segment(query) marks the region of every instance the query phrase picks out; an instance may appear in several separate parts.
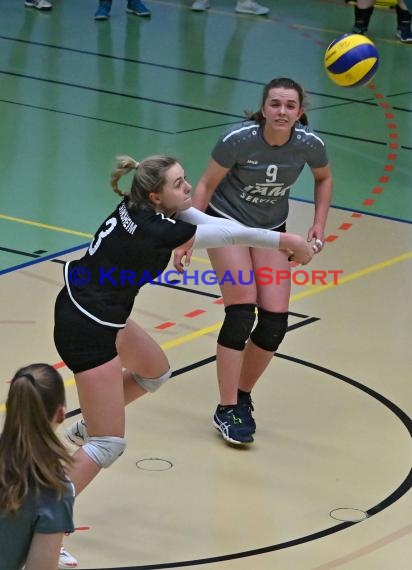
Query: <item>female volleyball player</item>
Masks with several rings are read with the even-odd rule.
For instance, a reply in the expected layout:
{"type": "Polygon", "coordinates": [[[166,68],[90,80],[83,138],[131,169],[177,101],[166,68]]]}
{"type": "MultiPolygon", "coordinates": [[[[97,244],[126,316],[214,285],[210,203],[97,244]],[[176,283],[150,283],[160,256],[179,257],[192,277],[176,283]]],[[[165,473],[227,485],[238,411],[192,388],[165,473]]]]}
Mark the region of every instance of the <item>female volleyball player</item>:
{"type": "Polygon", "coordinates": [[[20,570],[25,564],[25,570],[57,570],[63,534],[74,532],[72,515],[74,496],[73,486],[64,473],[72,463],[71,457],[54,432],[58,425],[63,422],[65,409],[65,391],[63,381],[59,373],[47,364],[33,364],[19,369],[12,379],[6,404],[6,413],[3,431],[0,436],[0,567],[5,570],[20,570]]]}
{"type": "MultiPolygon", "coordinates": [[[[304,91],[299,84],[289,78],[275,78],[264,87],[260,109],[248,117],[248,121],[233,126],[221,136],[213,150],[211,159],[194,192],[193,205],[214,216],[237,221],[247,226],[284,231],[289,208],[288,200],[290,189],[307,163],[313,173],[315,206],[314,221],[307,234],[308,241],[317,240],[318,250],[322,248],[332,189],[332,178],[323,140],[306,126],[307,120],[304,110],[304,91]]],[[[226,281],[220,286],[225,306],[225,318],[218,338],[217,351],[217,373],[220,392],[220,401],[212,421],[226,441],[239,444],[252,442],[256,426],[252,413],[251,390],[268,365],[286,333],[290,292],[290,279],[273,280],[272,284],[255,282],[242,286],[226,281]],[[257,323],[253,331],[256,304],[258,312],[257,323]]],[[[261,267],[268,267],[287,272],[289,265],[287,256],[281,251],[259,248],[222,247],[209,251],[209,257],[218,277],[228,270],[256,271],[261,267]]]]}
{"type": "Polygon", "coordinates": [[[239,224],[210,217],[191,207],[190,185],[186,180],[183,168],[175,159],[165,156],[153,156],[139,163],[129,157],[120,157],[111,181],[113,190],[122,197],[122,201],[100,226],[85,255],[80,259],[67,264],[64,271],[65,285],[56,300],[54,337],[58,352],[67,365],[74,373],[81,408],[85,422],[77,421],[69,432],[72,441],[83,445],[74,455],[74,465],[69,474],[78,495],[102,468],[109,467],[123,452],[126,446],[124,405],[146,393],[155,391],[171,377],[171,371],[167,358],[160,346],[136,323],[129,318],[138,289],[150,276],[156,278],[166,267],[175,248],[175,267],[182,271],[181,261],[194,248],[216,247],[226,244],[240,244],[285,251],[284,256],[292,255],[296,261],[304,264],[310,261],[313,250],[304,238],[293,234],[282,234],[266,230],[246,228],[239,224]],[[124,194],[118,187],[119,177],[134,170],[133,182],[129,193],[124,194]],[[177,219],[176,213],[187,221],[177,219]]]}

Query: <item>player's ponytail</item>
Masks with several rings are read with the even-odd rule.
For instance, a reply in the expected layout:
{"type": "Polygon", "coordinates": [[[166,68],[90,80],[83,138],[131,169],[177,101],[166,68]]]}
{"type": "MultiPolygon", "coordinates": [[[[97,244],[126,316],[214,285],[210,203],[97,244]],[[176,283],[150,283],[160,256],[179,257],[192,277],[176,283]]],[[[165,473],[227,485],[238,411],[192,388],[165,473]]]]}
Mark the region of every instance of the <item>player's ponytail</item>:
{"type": "Polygon", "coordinates": [[[111,177],[111,186],[114,192],[119,195],[123,197],[127,196],[127,194],[120,190],[118,186],[118,182],[121,177],[128,173],[133,169],[135,169],[138,167],[139,163],[132,158],[128,156],[118,156],[116,169],[112,172],[111,177]]]}

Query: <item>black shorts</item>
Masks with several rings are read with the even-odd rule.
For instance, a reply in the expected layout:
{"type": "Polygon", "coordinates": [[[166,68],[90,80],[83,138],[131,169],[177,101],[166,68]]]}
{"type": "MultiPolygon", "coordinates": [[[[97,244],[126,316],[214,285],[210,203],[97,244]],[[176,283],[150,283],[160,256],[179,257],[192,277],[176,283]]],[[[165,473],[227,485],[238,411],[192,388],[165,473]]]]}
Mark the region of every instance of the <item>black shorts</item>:
{"type": "Polygon", "coordinates": [[[54,338],[56,348],[64,363],[75,373],[86,371],[110,361],[117,355],[116,344],[116,337],[119,329],[101,325],[80,312],[71,301],[66,288],[62,288],[56,300],[55,307],[55,315],[54,338]]]}
{"type": "MultiPolygon", "coordinates": [[[[212,208],[208,206],[205,212],[207,214],[211,216],[220,218],[225,219],[227,219],[212,208]]],[[[283,223],[283,224],[276,228],[272,228],[272,231],[276,231],[278,232],[285,233],[286,231],[286,222],[283,223]]]]}

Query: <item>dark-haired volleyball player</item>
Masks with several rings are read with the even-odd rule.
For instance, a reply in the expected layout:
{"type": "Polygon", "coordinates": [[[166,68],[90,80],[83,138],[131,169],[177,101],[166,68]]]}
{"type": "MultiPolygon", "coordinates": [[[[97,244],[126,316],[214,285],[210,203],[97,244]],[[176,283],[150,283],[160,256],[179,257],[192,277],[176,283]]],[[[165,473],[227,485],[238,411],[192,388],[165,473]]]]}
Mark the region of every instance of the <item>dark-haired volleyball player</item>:
{"type": "MultiPolygon", "coordinates": [[[[194,206],[222,219],[234,220],[250,227],[284,231],[289,209],[289,191],[307,164],[313,174],[315,209],[313,223],[307,233],[308,241],[317,240],[318,250],[322,248],[332,189],[332,178],[323,140],[308,127],[304,108],[305,95],[301,86],[290,78],[275,78],[264,87],[260,109],[249,116],[247,121],[232,126],[219,139],[212,152],[211,160],[195,189],[193,200],[194,206]]],[[[251,391],[276,352],[286,333],[290,292],[290,280],[285,279],[278,285],[274,279],[272,284],[254,282],[249,285],[232,284],[227,281],[220,286],[225,306],[225,318],[218,338],[217,351],[217,372],[220,395],[220,401],[213,418],[214,425],[228,442],[241,444],[252,442],[256,426],[252,413],[253,409],[251,391]],[[259,313],[255,325],[255,307],[259,313]]],[[[225,247],[209,250],[209,258],[220,280],[225,271],[257,271],[260,266],[288,272],[289,266],[288,257],[281,251],[258,248],[225,247]]]]}

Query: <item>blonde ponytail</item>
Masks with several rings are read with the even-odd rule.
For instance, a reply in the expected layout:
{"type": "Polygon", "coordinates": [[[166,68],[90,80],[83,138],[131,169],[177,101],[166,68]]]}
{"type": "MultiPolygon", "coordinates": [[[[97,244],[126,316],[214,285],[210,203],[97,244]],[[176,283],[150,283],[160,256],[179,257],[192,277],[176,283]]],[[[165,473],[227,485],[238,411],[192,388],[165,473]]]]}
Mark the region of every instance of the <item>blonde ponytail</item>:
{"type": "Polygon", "coordinates": [[[126,197],[128,194],[120,190],[118,186],[118,182],[120,178],[134,169],[136,170],[140,164],[130,156],[125,155],[123,156],[118,156],[116,160],[117,160],[117,164],[116,169],[112,172],[111,177],[111,186],[114,192],[122,197],[126,197]]]}

